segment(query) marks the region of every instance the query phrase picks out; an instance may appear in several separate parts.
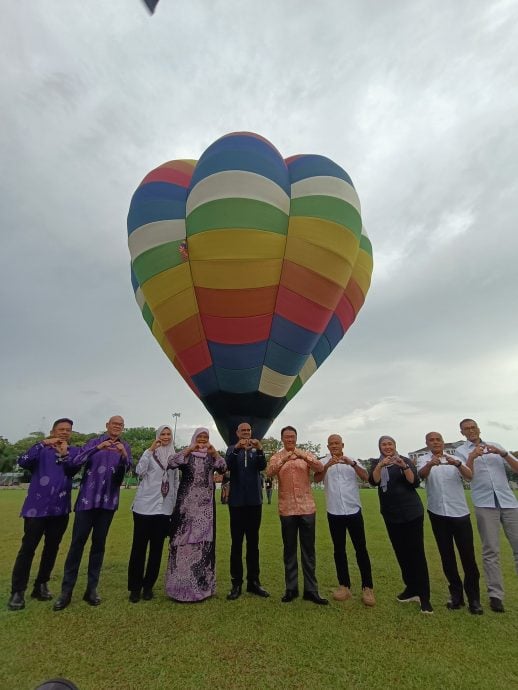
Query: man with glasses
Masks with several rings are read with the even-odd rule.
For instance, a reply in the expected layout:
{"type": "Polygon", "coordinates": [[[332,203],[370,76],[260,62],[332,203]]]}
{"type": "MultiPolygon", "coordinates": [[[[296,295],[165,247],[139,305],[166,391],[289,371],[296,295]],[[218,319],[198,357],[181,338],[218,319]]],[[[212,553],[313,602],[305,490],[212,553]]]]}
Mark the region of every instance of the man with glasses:
{"type": "Polygon", "coordinates": [[[503,613],[504,586],[500,563],[500,523],[504,531],[513,551],[515,566],[518,574],[518,502],[509,484],[505,469],[506,462],[513,472],[518,472],[518,459],[498,444],[481,440],[480,431],[476,422],[471,419],[465,419],[460,422],[460,431],[467,441],[455,451],[464,461],[473,474],[471,483],[472,499],[483,549],[483,564],[491,611],[503,613]]]}
{"type": "Polygon", "coordinates": [[[62,610],[70,604],[85,545],[91,533],[92,535],[88,566],[88,575],[87,588],[82,599],[92,606],[97,606],[102,602],[97,593],[97,588],[103,561],[107,535],[115,512],[118,508],[120,489],[125,474],[131,465],[131,453],[130,446],[120,438],[124,428],[124,419],[119,416],[112,416],[106,424],[106,433],[87,442],[72,463],[76,466],[85,466],[75,507],[75,515],[71,543],[65,564],[61,592],[53,607],[55,611],[62,610]]]}
{"type": "Polygon", "coordinates": [[[262,496],[261,473],[266,468],[266,461],[260,440],[252,438],[252,430],[249,423],[243,422],[237,426],[236,434],[238,439],[237,443],[228,448],[225,461],[230,475],[230,484],[228,501],[230,520],[231,542],[230,567],[232,586],[227,598],[231,601],[239,598],[242,592],[243,575],[242,548],[243,541],[246,536],[247,592],[266,598],[270,594],[260,585],[259,574],[259,532],[262,514],[262,496]]]}

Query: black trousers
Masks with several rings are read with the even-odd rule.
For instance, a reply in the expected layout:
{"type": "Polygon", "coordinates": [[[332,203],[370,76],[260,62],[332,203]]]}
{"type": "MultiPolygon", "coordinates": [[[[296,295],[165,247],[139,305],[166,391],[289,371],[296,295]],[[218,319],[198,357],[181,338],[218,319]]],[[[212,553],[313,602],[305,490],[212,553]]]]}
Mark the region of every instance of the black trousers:
{"type": "Polygon", "coordinates": [[[151,590],[156,582],[159,574],[161,563],[165,538],[169,535],[170,523],[170,517],[164,514],[144,515],[133,512],[133,522],[134,526],[132,547],[128,567],[128,591],[151,590]],[[146,555],[149,547],[149,552],[146,566],[146,555]]]}
{"type": "Polygon", "coordinates": [[[287,590],[298,590],[298,576],[297,543],[300,539],[301,558],[304,581],[304,591],[311,592],[317,592],[318,588],[315,572],[316,565],[315,546],[315,514],[310,515],[280,516],[281,528],[284,550],[285,584],[287,590]]]}
{"type": "Polygon", "coordinates": [[[403,523],[395,523],[385,522],[389,537],[401,570],[402,578],[407,590],[410,594],[419,596],[423,600],[428,601],[430,597],[430,587],[429,576],[424,546],[424,517],[422,516],[412,521],[403,523]]]}
{"type": "Polygon", "coordinates": [[[347,587],[351,586],[346,548],[346,537],[348,531],[356,553],[356,558],[362,581],[362,587],[373,588],[371,565],[369,555],[367,550],[363,517],[360,509],[357,513],[350,515],[341,515],[327,514],[329,527],[334,549],[334,560],[339,584],[347,587]]]}
{"type": "Polygon", "coordinates": [[[441,516],[428,511],[434,536],[437,544],[441,559],[443,571],[448,581],[451,596],[457,599],[463,599],[463,585],[458,570],[454,546],[456,545],[461,561],[464,572],[464,590],[469,602],[480,600],[480,591],[479,584],[480,576],[475,557],[472,526],[470,516],[455,517],[441,516]]]}
{"type": "Polygon", "coordinates": [[[75,512],[71,543],[65,564],[61,591],[71,593],[76,583],[79,569],[85,545],[91,533],[92,535],[88,566],[87,591],[94,590],[98,584],[104,556],[107,535],[114,515],[114,511],[101,508],[75,512]]]}
{"type": "Polygon", "coordinates": [[[242,547],[244,538],[246,537],[246,554],[247,582],[259,581],[260,568],[259,563],[259,532],[262,515],[262,505],[237,507],[229,505],[230,526],[231,536],[230,569],[232,582],[235,586],[243,583],[242,547]]]}
{"type": "Polygon", "coordinates": [[[38,574],[35,580],[35,585],[46,583],[49,581],[55,562],[61,541],[68,525],[69,515],[46,517],[24,517],[24,536],[12,571],[12,593],[25,591],[29,580],[30,572],[36,549],[44,536],[44,544],[41,556],[38,574]]]}

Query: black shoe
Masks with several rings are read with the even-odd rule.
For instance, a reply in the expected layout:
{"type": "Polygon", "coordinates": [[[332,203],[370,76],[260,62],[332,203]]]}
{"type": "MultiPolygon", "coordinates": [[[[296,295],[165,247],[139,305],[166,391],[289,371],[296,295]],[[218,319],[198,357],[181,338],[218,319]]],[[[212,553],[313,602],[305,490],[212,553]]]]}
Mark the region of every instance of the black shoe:
{"type": "Polygon", "coordinates": [[[242,585],[240,584],[233,584],[231,590],[227,596],[227,600],[232,601],[237,599],[241,596],[242,592],[242,585]]]}
{"type": "Polygon", "coordinates": [[[299,593],[297,589],[286,589],[285,593],[281,599],[282,603],[288,603],[292,601],[299,596],[299,593]]]}
{"type": "Polygon", "coordinates": [[[52,600],[53,596],[48,589],[47,583],[42,583],[38,584],[35,584],[33,590],[31,594],[31,598],[34,598],[40,601],[47,601],[52,600]]]}
{"type": "Polygon", "coordinates": [[[489,599],[490,605],[490,609],[494,612],[500,613],[504,613],[505,611],[502,600],[496,597],[490,597],[489,599]]]}
{"type": "Polygon", "coordinates": [[[144,589],[142,595],[142,599],[148,601],[153,599],[154,597],[154,593],[152,589],[144,589]]]}
{"type": "Polygon", "coordinates": [[[97,593],[95,589],[91,589],[93,590],[87,590],[83,596],[83,600],[92,606],[97,606],[101,604],[101,600],[97,593]]]}
{"type": "Polygon", "coordinates": [[[129,601],[132,603],[137,603],[140,601],[141,597],[140,590],[133,590],[135,591],[131,591],[129,597],[129,601]]]}
{"type": "Polygon", "coordinates": [[[8,602],[7,606],[8,610],[14,611],[21,610],[25,608],[25,604],[24,593],[23,591],[16,591],[18,592],[13,592],[8,602]]]}
{"type": "Polygon", "coordinates": [[[458,610],[465,606],[465,601],[461,598],[453,597],[446,603],[446,607],[450,610],[458,610]]]}
{"type": "Polygon", "coordinates": [[[325,598],[322,598],[317,592],[309,591],[305,591],[303,595],[303,600],[307,600],[319,605],[328,605],[329,601],[325,598]]]}
{"type": "Polygon", "coordinates": [[[401,603],[416,602],[420,602],[420,599],[418,595],[410,592],[406,587],[404,591],[397,595],[397,600],[401,603]]]}
{"type": "Polygon", "coordinates": [[[422,614],[432,614],[434,613],[433,608],[429,600],[422,600],[421,603],[420,610],[422,614]]]}
{"type": "Polygon", "coordinates": [[[61,593],[56,600],[53,606],[53,611],[57,611],[65,609],[71,602],[71,593],[67,592],[61,592],[61,593]]]}
{"type": "Polygon", "coordinates": [[[481,615],[483,614],[483,610],[479,601],[478,600],[474,600],[469,602],[469,606],[468,609],[470,613],[470,614],[477,615],[481,615]]]}
{"type": "Polygon", "coordinates": [[[248,582],[247,587],[247,592],[254,594],[261,597],[266,598],[270,596],[268,592],[263,588],[258,580],[248,582]]]}

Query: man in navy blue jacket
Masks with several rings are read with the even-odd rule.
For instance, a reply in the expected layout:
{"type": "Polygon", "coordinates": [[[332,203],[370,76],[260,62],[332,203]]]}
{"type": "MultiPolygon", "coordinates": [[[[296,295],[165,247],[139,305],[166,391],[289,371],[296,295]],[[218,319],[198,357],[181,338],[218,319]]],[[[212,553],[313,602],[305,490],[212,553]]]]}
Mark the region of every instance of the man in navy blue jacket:
{"type": "Polygon", "coordinates": [[[238,443],[228,448],[226,455],[226,464],[230,474],[230,491],[228,500],[230,519],[231,541],[230,567],[232,587],[226,599],[235,600],[241,595],[243,579],[242,545],[246,536],[247,592],[263,597],[268,597],[269,593],[261,586],[259,578],[259,534],[262,512],[261,472],[266,468],[266,461],[260,440],[251,438],[252,431],[249,423],[241,422],[237,428],[238,443]]]}

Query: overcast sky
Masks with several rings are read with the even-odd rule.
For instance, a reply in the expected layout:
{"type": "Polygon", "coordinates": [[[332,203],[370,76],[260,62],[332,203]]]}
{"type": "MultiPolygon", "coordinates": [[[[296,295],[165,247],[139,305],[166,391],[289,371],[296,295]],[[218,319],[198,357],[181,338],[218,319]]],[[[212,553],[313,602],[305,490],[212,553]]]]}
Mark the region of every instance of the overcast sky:
{"type": "Polygon", "coordinates": [[[210,417],[158,347],[141,316],[130,284],[126,216],[132,193],[147,172],[168,159],[197,158],[219,135],[238,130],[256,131],[271,140],[284,156],[316,152],[333,158],[351,175],[361,200],[363,219],[373,244],[375,266],[372,285],[362,312],[342,342],[271,427],[274,436],[284,424],[295,424],[301,440],[325,443],[329,433],[342,433],[351,456],[374,456],[381,433],[395,436],[401,453],[423,446],[426,431],[440,430],[448,441],[459,439],[458,420],[469,416],[478,420],[484,437],[518,449],[518,210],[518,5],[517,1],[323,0],[315,4],[298,0],[161,0],[153,17],[139,0],[49,0],[39,3],[21,0],[3,5],[0,33],[1,177],[0,181],[1,369],[0,434],[13,441],[35,430],[47,430],[56,416],[71,416],[81,432],[100,431],[111,414],[123,414],[127,426],[158,426],[179,412],[177,443],[187,443],[194,426],[212,424],[210,417]]]}

